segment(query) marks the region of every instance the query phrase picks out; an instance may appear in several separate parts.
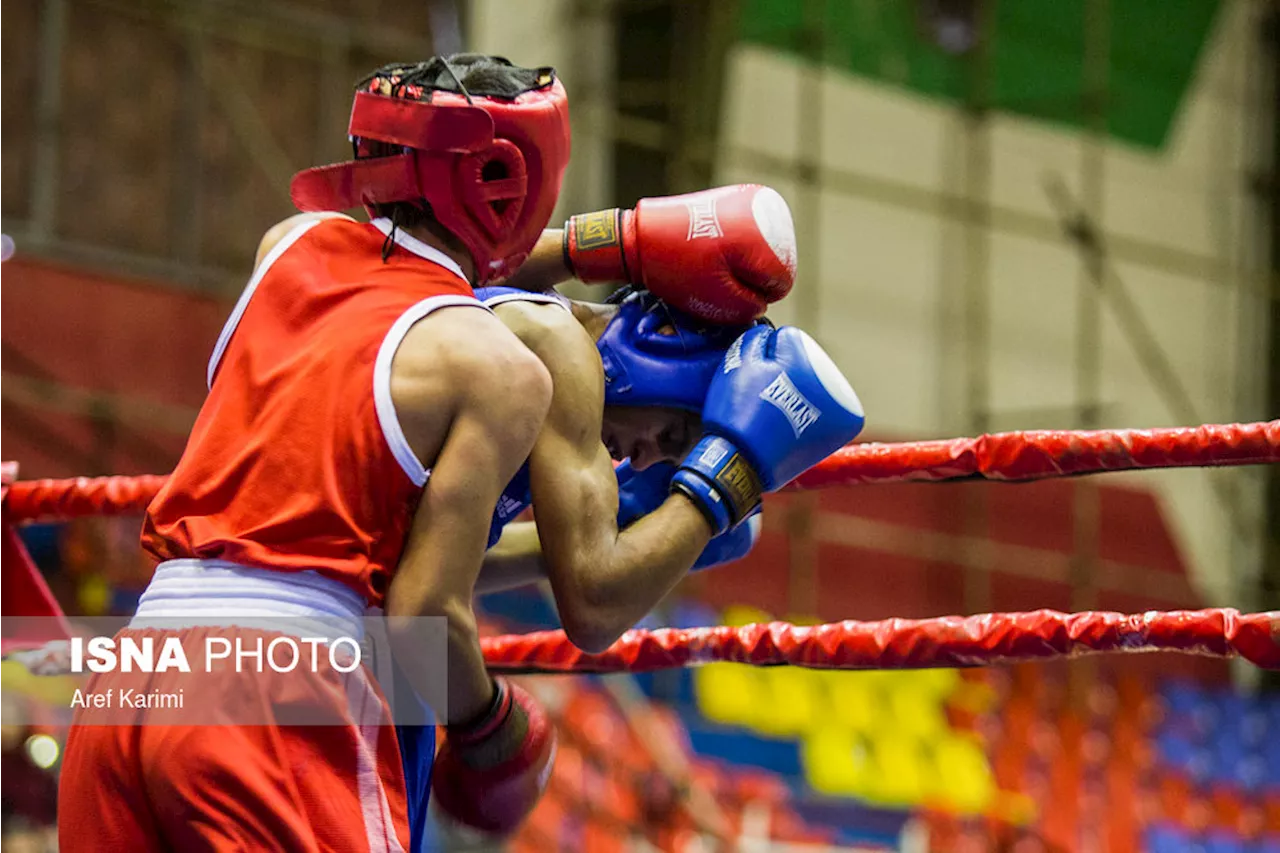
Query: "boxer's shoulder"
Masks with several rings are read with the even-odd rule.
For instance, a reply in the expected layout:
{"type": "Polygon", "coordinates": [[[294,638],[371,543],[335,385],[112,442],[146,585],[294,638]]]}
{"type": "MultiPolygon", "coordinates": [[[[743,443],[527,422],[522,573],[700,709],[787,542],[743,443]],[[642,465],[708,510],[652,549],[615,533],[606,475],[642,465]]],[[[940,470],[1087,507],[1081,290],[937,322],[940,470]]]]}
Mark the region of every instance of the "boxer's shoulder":
{"type": "Polygon", "coordinates": [[[261,264],[283,241],[300,228],[307,225],[313,225],[326,220],[341,220],[355,224],[355,220],[348,216],[338,212],[325,211],[298,214],[287,218],[270,227],[264,234],[260,241],[255,258],[255,268],[261,264]]]}
{"type": "Polygon", "coordinates": [[[598,365],[594,341],[573,313],[558,303],[514,300],[494,305],[493,310],[503,324],[555,374],[559,369],[589,365],[594,361],[598,365]]]}

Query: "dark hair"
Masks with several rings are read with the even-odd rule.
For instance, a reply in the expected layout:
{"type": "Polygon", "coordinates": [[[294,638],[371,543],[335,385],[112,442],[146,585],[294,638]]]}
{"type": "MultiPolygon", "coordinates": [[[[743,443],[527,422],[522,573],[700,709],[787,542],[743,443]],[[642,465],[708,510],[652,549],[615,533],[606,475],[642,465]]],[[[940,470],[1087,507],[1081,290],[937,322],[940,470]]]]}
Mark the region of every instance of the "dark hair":
{"type": "MultiPolygon", "coordinates": [[[[504,57],[473,53],[457,53],[412,64],[396,63],[385,65],[363,77],[356,85],[357,91],[368,90],[375,81],[379,81],[382,92],[387,95],[429,101],[436,90],[484,97],[513,99],[537,86],[548,69],[533,69],[514,65],[504,57]]],[[[374,210],[378,216],[387,217],[398,227],[425,227],[459,251],[463,248],[448,231],[439,226],[426,199],[376,204],[374,210]]],[[[401,153],[399,146],[373,142],[355,153],[357,157],[389,156],[401,153]]]]}

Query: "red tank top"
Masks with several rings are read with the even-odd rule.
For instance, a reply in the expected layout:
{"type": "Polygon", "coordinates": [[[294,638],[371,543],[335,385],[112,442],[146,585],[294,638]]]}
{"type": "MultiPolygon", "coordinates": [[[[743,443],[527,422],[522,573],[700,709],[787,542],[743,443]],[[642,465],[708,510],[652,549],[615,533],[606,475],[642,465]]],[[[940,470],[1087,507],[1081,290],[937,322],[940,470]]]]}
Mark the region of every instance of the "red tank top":
{"type": "Polygon", "coordinates": [[[458,266],[442,253],[399,231],[396,248],[384,264],[381,254],[388,223],[331,219],[299,226],[282,239],[258,267],[218,339],[208,370],[210,389],[178,466],[145,513],[142,546],[161,560],[196,558],[285,571],[313,570],[350,586],[371,604],[379,606],[400,556],[428,473],[410,448],[396,418],[389,387],[391,359],[411,324],[437,308],[462,304],[481,306],[458,266]]]}

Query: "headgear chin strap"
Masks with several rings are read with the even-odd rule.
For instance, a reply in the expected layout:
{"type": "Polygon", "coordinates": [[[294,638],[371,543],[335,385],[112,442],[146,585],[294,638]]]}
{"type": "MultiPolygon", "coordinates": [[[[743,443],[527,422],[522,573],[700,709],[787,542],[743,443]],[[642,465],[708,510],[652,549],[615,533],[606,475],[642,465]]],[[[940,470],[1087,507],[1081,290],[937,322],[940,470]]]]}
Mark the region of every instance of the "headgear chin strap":
{"type": "Polygon", "coordinates": [[[356,92],[348,130],[359,152],[375,142],[401,147],[404,153],[369,157],[300,171],[291,182],[291,198],[301,211],[343,210],[360,205],[427,200],[435,219],[463,243],[475,262],[477,285],[511,273],[525,260],[549,220],[558,197],[571,147],[567,95],[552,68],[530,70],[529,88],[511,98],[462,89],[443,60],[434,60],[426,69],[442,64],[454,84],[443,90],[436,81],[401,85],[391,76],[393,95],[381,93],[390,76],[375,75],[369,91],[356,92]],[[425,93],[430,100],[413,99],[425,93]]]}
{"type": "Polygon", "coordinates": [[[605,405],[673,407],[701,413],[712,380],[735,342],[747,328],[707,325],[669,308],[648,292],[634,292],[627,296],[597,342],[605,373],[605,405]]]}

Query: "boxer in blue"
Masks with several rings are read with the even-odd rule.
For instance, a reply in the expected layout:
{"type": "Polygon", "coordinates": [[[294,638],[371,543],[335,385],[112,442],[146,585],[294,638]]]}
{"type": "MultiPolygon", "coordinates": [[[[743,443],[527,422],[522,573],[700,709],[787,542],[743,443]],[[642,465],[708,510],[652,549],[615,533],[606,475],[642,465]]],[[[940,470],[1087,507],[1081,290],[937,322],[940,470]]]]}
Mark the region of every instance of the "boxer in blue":
{"type": "MultiPolygon", "coordinates": [[[[778,488],[857,435],[863,423],[862,408],[851,387],[819,346],[799,329],[763,324],[734,327],[712,326],[674,311],[645,292],[633,292],[613,304],[574,302],[553,293],[532,293],[505,287],[484,287],[475,293],[521,341],[543,360],[554,379],[552,409],[527,463],[504,491],[492,521],[487,556],[472,591],[483,592],[549,580],[565,631],[574,643],[587,650],[604,649],[655,606],[691,568],[705,568],[745,556],[756,539],[761,494],[778,488]],[[659,546],[625,548],[621,530],[647,524],[646,535],[667,540],[659,546]],[[538,512],[538,523],[508,523],[532,504],[538,512]],[[626,460],[613,471],[609,459],[626,460]]],[[[531,779],[530,767],[549,767],[551,734],[541,739],[546,752],[509,762],[512,769],[467,767],[452,731],[441,752],[431,788],[443,810],[460,823],[491,832],[509,832],[535,804],[546,778],[531,779]],[[484,786],[484,796],[474,796],[462,778],[484,786]]],[[[419,728],[401,732],[413,833],[421,835],[434,740],[419,728]]],[[[518,731],[548,727],[537,706],[510,684],[500,683],[497,720],[523,715],[518,731]]]]}
{"type": "MultiPolygon", "coordinates": [[[[731,345],[748,328],[710,325],[674,311],[649,294],[626,291],[625,297],[606,304],[572,301],[555,294],[533,294],[505,287],[484,287],[475,292],[518,332],[528,336],[531,318],[544,325],[545,309],[529,310],[530,305],[559,305],[595,340],[604,374],[604,405],[600,428],[601,442],[615,462],[619,502],[617,525],[619,531],[664,503],[677,470],[674,463],[687,454],[701,435],[701,415],[708,387],[731,345]]],[[[476,586],[477,592],[490,592],[548,579],[534,522],[507,524],[532,503],[528,463],[507,488],[492,520],[489,551],[476,586]]],[[[753,511],[747,521],[712,539],[693,565],[694,570],[710,567],[746,556],[758,533],[760,520],[753,511]]],[[[628,624],[615,623],[596,644],[604,646],[637,620],[624,620],[628,624]]],[[[556,599],[561,608],[581,603],[580,599],[556,599]]],[[[594,639],[571,633],[579,645],[594,639]]],[[[578,613],[570,612],[568,622],[575,624],[578,613]]]]}

